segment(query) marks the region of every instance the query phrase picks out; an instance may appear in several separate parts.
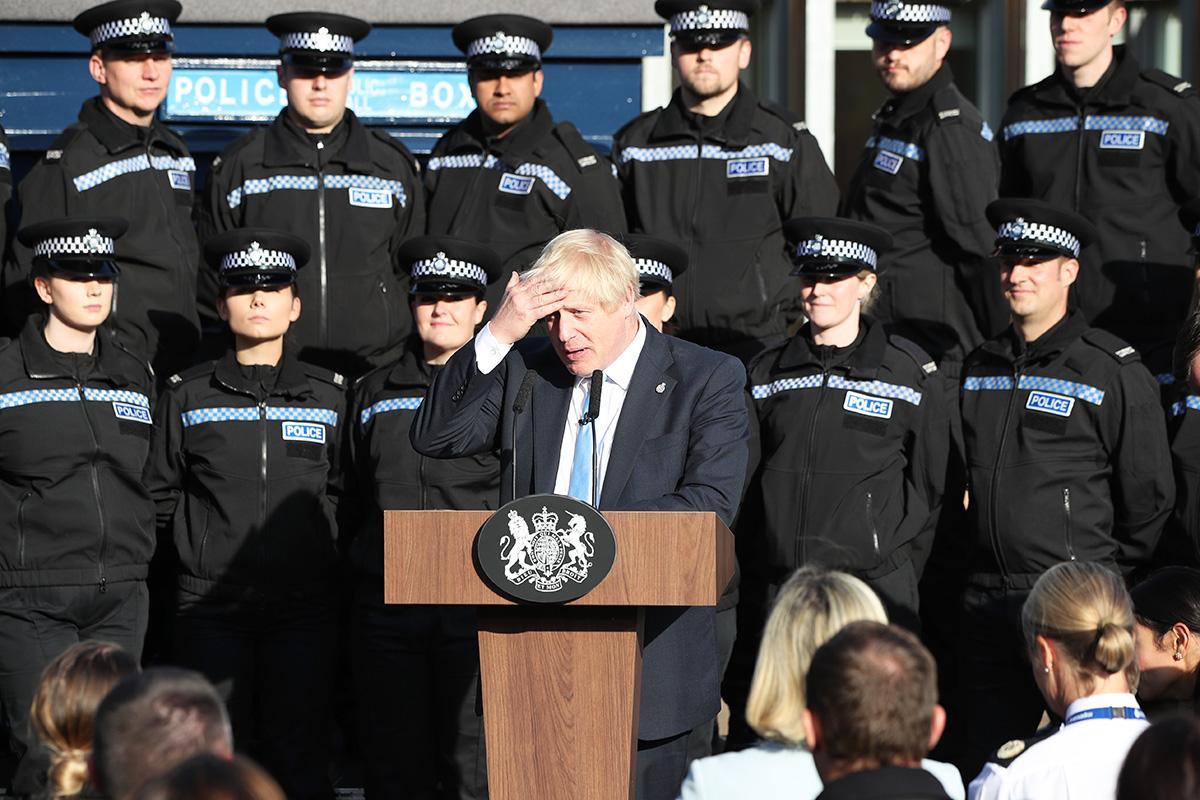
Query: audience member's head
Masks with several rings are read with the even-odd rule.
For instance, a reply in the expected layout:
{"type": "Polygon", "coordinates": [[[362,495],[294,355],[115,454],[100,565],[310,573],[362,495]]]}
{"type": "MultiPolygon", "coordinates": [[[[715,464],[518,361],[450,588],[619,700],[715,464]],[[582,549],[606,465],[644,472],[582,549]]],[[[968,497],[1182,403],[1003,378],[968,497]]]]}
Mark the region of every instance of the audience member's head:
{"type": "Polygon", "coordinates": [[[1190,713],[1156,722],[1142,733],[1128,752],[1118,779],[1116,800],[1192,800],[1200,796],[1200,719],[1190,713]]]}
{"type": "Polygon", "coordinates": [[[891,766],[916,767],[939,739],[945,727],[945,712],[937,703],[937,673],[934,659],[914,635],[903,629],[874,622],[851,622],[815,652],[805,681],[808,705],[804,718],[806,738],[822,780],[827,783],[844,775],[891,766]]]}
{"type": "Polygon", "coordinates": [[[804,743],[805,678],[815,651],[848,623],[864,620],[887,624],[887,618],[881,601],[867,585],[851,575],[806,566],[793,574],[780,590],[766,623],[748,699],[746,717],[751,727],[765,739],[796,745],[804,743]]]}
{"type": "Polygon", "coordinates": [[[1140,675],[1138,694],[1146,700],[1171,699],[1190,699],[1196,696],[1197,674],[1200,669],[1200,570],[1184,567],[1168,567],[1157,571],[1132,589],[1131,594],[1136,622],[1134,631],[1136,659],[1140,675]]]}
{"type": "Polygon", "coordinates": [[[89,641],[73,645],[49,663],[43,671],[31,705],[31,722],[37,735],[51,755],[46,787],[51,798],[64,798],[79,794],[85,786],[88,776],[88,758],[92,750],[93,724],[97,709],[103,698],[120,679],[137,671],[139,667],[134,657],[113,643],[89,641]]]}
{"type": "Polygon", "coordinates": [[[1081,697],[1102,693],[1131,691],[1137,684],[1137,665],[1134,659],[1133,625],[1134,620],[1131,602],[1121,577],[1099,564],[1083,562],[1066,562],[1054,566],[1038,579],[1022,609],[1022,625],[1036,681],[1051,710],[1062,717],[1070,704],[1081,697]]]}
{"type": "Polygon", "coordinates": [[[202,752],[182,762],[168,773],[148,784],[138,796],[140,800],[285,800],[285,795],[277,783],[262,769],[248,759],[240,756],[229,758],[202,752]]]}
{"type": "Polygon", "coordinates": [[[199,673],[173,668],[157,668],[123,678],[101,702],[96,715],[92,767],[93,781],[111,800],[127,800],[136,796],[144,785],[197,753],[209,752],[228,757],[233,755],[232,735],[225,706],[214,688],[199,673]]]}

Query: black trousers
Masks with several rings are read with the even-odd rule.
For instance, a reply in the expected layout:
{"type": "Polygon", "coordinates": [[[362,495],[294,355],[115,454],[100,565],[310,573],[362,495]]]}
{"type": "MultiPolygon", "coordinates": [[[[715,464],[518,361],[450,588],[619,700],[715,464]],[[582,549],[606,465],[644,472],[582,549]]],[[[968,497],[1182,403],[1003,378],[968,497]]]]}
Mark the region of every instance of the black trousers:
{"type": "Polygon", "coordinates": [[[676,800],[690,763],[689,744],[692,732],[688,731],[675,736],[657,740],[638,740],[636,758],[636,800],[676,800]]]}
{"type": "Polygon", "coordinates": [[[384,606],[380,582],[365,577],[354,592],[350,638],[358,728],[366,769],[366,795],[375,800],[394,798],[468,800],[487,797],[486,758],[482,718],[479,709],[479,658],[474,608],[449,606],[384,606]]]}
{"type": "Polygon", "coordinates": [[[241,596],[237,599],[206,598],[181,590],[175,627],[174,650],[176,663],[203,673],[218,688],[229,710],[237,750],[251,754],[275,777],[290,800],[332,799],[333,789],[329,774],[331,725],[330,704],[334,680],[337,641],[336,600],[332,592],[323,588],[291,594],[241,596]]]}
{"type": "Polygon", "coordinates": [[[30,705],[45,666],[69,647],[81,641],[100,640],[117,644],[140,660],[148,617],[148,595],[144,580],[108,583],[103,590],[97,585],[0,588],[0,696],[10,728],[9,746],[20,760],[14,780],[14,791],[19,794],[33,792],[44,784],[44,768],[48,762],[30,726],[30,705]]]}

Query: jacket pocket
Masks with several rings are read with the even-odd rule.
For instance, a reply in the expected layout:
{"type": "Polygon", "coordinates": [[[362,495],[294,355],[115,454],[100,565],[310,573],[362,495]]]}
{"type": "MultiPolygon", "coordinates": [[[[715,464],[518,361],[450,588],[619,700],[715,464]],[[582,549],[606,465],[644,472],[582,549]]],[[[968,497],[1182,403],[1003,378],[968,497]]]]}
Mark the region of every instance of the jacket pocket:
{"type": "Polygon", "coordinates": [[[26,538],[25,531],[25,509],[26,503],[32,495],[32,491],[26,491],[22,496],[18,504],[17,511],[17,548],[18,568],[25,568],[25,563],[26,538]]]}
{"type": "Polygon", "coordinates": [[[1064,516],[1064,541],[1069,562],[1077,560],[1073,545],[1073,530],[1071,510],[1070,489],[1065,486],[1062,491],[1062,501],[1064,516]]]}

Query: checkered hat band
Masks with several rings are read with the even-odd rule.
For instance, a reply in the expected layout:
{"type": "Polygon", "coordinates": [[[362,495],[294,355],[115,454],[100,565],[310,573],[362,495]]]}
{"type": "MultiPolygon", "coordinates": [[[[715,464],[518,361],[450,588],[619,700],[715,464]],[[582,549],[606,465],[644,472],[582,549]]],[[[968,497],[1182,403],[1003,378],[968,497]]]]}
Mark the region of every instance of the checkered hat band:
{"type": "Polygon", "coordinates": [[[468,45],[466,53],[468,58],[482,55],[527,56],[541,61],[541,51],[535,40],[529,38],[498,33],[497,34],[475,40],[468,45]]]}
{"type": "Polygon", "coordinates": [[[98,235],[89,235],[85,236],[77,236],[57,237],[45,240],[35,245],[33,249],[34,256],[51,258],[64,255],[105,255],[110,256],[114,254],[114,239],[98,235]]]}
{"type": "Polygon", "coordinates": [[[293,271],[297,270],[296,261],[289,252],[264,249],[249,249],[227,254],[221,260],[221,270],[230,270],[250,268],[281,268],[293,271]]]}
{"type": "Polygon", "coordinates": [[[1076,237],[1066,230],[1045,224],[1020,221],[1010,221],[1000,225],[997,230],[998,238],[1010,242],[1046,245],[1067,250],[1077,258],[1080,252],[1080,242],[1076,237]]]}
{"type": "Polygon", "coordinates": [[[951,12],[948,7],[937,4],[920,4],[899,2],[895,0],[877,0],[872,3],[870,15],[872,19],[883,21],[905,23],[948,23],[951,19],[951,12]]]}
{"type": "Polygon", "coordinates": [[[280,37],[281,49],[286,50],[303,50],[334,53],[353,53],[354,40],[348,36],[317,32],[298,32],[296,33],[287,33],[280,37]]]}
{"type": "Polygon", "coordinates": [[[639,258],[634,258],[634,263],[642,277],[647,278],[657,278],[664,281],[669,284],[673,284],[673,271],[664,263],[656,260],[639,258]]]}
{"type": "Polygon", "coordinates": [[[875,250],[861,243],[847,240],[827,239],[823,237],[801,241],[797,246],[796,251],[797,258],[835,258],[855,261],[868,265],[873,271],[877,266],[877,254],[875,250]]]}
{"type": "Polygon", "coordinates": [[[486,270],[475,264],[448,258],[436,258],[416,261],[412,264],[411,277],[413,281],[431,277],[451,279],[469,280],[484,286],[488,283],[486,270]]]}
{"type": "Polygon", "coordinates": [[[670,28],[672,33],[694,31],[717,30],[733,30],[748,31],[750,26],[749,17],[745,12],[726,9],[714,9],[710,10],[692,10],[673,15],[670,19],[670,28]]]}
{"type": "Polygon", "coordinates": [[[102,24],[93,30],[90,35],[91,45],[95,47],[114,39],[136,36],[157,36],[172,37],[170,23],[167,18],[153,17],[147,14],[139,17],[109,21],[102,24]]]}

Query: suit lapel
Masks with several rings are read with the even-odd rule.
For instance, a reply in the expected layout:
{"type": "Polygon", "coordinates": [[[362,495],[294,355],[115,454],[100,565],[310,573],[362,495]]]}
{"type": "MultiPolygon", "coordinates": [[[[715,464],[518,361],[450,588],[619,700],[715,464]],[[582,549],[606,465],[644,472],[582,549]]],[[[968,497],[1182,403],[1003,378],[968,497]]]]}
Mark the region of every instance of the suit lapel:
{"type": "Polygon", "coordinates": [[[560,457],[564,431],[574,380],[550,348],[548,356],[536,370],[542,379],[534,384],[532,394],[534,466],[532,492],[537,493],[553,493],[560,457]]]}

